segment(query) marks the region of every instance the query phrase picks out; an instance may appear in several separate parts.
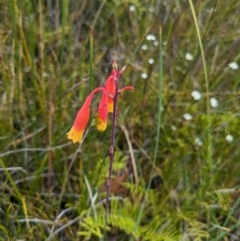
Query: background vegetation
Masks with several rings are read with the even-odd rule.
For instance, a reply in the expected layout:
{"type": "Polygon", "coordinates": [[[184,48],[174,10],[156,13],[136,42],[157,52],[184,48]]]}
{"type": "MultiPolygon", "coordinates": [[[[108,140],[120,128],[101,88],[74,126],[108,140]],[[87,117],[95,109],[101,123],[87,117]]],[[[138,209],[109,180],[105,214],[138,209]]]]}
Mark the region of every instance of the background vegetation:
{"type": "Polygon", "coordinates": [[[240,54],[240,2],[235,0],[224,1],[210,0],[183,1],[122,0],[82,1],[52,0],[2,0],[0,4],[0,156],[0,240],[155,240],[240,240],[239,204],[240,165],[239,158],[239,98],[240,76],[238,65],[240,54]],[[89,77],[91,76],[89,34],[91,26],[93,30],[93,88],[103,85],[111,69],[111,62],[114,58],[120,67],[128,66],[121,78],[121,85],[134,85],[135,91],[122,94],[119,101],[116,140],[116,151],[112,189],[111,214],[106,228],[104,207],[105,185],[109,163],[108,152],[109,148],[111,123],[105,133],[99,133],[91,126],[82,145],[73,144],[67,140],[66,135],[73,123],[76,114],[89,91],[89,77]],[[159,59],[162,55],[163,61],[163,87],[159,90],[159,80],[161,76],[159,59]],[[161,127],[157,155],[154,159],[157,129],[161,127]],[[162,26],[163,49],[160,53],[159,26],[162,26]],[[163,110],[160,123],[157,117],[159,109],[163,110]],[[162,99],[162,108],[158,104],[159,93],[162,99]],[[204,53],[199,50],[202,42],[204,53]],[[195,12],[198,25],[193,19],[195,12]]]}

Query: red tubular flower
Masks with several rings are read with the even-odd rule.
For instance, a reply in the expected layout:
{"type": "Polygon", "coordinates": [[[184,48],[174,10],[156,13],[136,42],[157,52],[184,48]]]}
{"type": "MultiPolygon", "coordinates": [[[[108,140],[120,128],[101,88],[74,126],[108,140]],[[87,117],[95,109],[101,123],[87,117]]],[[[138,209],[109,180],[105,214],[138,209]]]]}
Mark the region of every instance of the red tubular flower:
{"type": "Polygon", "coordinates": [[[115,94],[116,88],[115,83],[116,77],[112,75],[107,79],[105,86],[106,91],[107,89],[107,96],[108,94],[107,102],[108,112],[113,113],[113,101],[114,103],[113,99],[115,94]]]}
{"type": "Polygon", "coordinates": [[[113,113],[113,99],[115,94],[116,88],[116,84],[115,82],[117,78],[118,73],[117,70],[117,65],[116,61],[113,61],[112,66],[113,68],[110,75],[107,80],[105,84],[105,89],[107,89],[108,97],[108,112],[113,113]]]}
{"type": "Polygon", "coordinates": [[[126,90],[134,90],[134,87],[130,86],[126,86],[118,90],[118,93],[121,93],[126,90]]]}
{"type": "Polygon", "coordinates": [[[102,96],[98,109],[97,126],[96,124],[97,130],[102,132],[105,131],[105,130],[107,126],[108,108],[108,93],[106,87],[105,89],[102,96]]]}
{"type": "Polygon", "coordinates": [[[94,94],[99,91],[103,91],[105,89],[102,87],[100,87],[93,90],[86,99],[84,103],[81,108],[77,114],[76,118],[72,127],[68,133],[67,132],[68,139],[72,140],[74,142],[72,143],[81,142],[82,138],[84,132],[90,117],[90,107],[92,100],[94,94]]]}
{"type": "MultiPolygon", "coordinates": [[[[105,84],[105,89],[102,95],[100,102],[98,111],[97,124],[96,126],[98,130],[99,131],[104,132],[107,126],[107,121],[108,113],[113,113],[114,105],[114,100],[116,93],[116,84],[117,76],[118,76],[125,70],[125,66],[121,71],[117,72],[117,66],[116,62],[113,62],[113,68],[111,72],[111,74],[108,78],[105,84]]],[[[118,91],[119,94],[125,90],[131,90],[135,89],[131,86],[126,86],[118,91]]]]}
{"type": "MultiPolygon", "coordinates": [[[[84,103],[81,108],[77,114],[76,118],[72,127],[67,134],[68,139],[72,140],[74,144],[75,142],[81,142],[84,132],[90,117],[90,107],[94,94],[98,91],[103,91],[102,97],[100,101],[98,109],[97,122],[96,126],[98,130],[102,132],[106,129],[107,125],[108,113],[113,113],[114,109],[114,101],[117,102],[118,96],[121,93],[126,90],[131,90],[135,89],[131,86],[126,86],[121,89],[118,89],[118,80],[120,76],[124,71],[126,67],[124,66],[119,72],[117,69],[117,65],[116,61],[113,61],[111,74],[108,78],[105,84],[105,87],[99,87],[92,91],[86,99],[84,103]]],[[[112,116],[116,116],[116,112],[115,114],[112,116]]]]}
{"type": "Polygon", "coordinates": [[[114,69],[112,69],[110,76],[114,76],[117,77],[117,71],[114,69]]]}

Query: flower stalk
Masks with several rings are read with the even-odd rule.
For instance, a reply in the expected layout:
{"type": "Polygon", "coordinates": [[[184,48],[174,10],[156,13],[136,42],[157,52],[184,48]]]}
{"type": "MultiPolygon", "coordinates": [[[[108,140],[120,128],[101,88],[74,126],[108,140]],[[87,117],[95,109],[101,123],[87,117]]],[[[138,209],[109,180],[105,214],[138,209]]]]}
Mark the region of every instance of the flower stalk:
{"type": "Polygon", "coordinates": [[[111,137],[111,141],[109,151],[110,162],[109,167],[109,173],[106,185],[107,196],[106,197],[106,221],[107,223],[107,219],[110,213],[110,202],[109,202],[111,187],[111,180],[113,163],[114,159],[115,149],[115,137],[116,127],[117,107],[118,97],[120,93],[121,93],[125,90],[133,90],[135,89],[131,86],[126,86],[121,89],[119,89],[119,80],[121,75],[124,71],[126,67],[125,66],[119,71],[117,71],[117,64],[114,60],[113,63],[113,69],[112,74],[115,69],[115,77],[116,75],[115,82],[115,93],[113,97],[113,109],[112,122],[111,137]]]}
{"type": "Polygon", "coordinates": [[[104,87],[99,87],[93,90],[86,99],[82,106],[78,112],[75,120],[72,127],[68,133],[67,132],[68,139],[72,140],[72,143],[81,142],[84,133],[90,118],[90,108],[93,97],[96,92],[101,91],[103,92],[99,105],[98,109],[96,125],[97,130],[101,132],[105,131],[107,127],[108,113],[112,113],[112,124],[110,145],[109,152],[110,161],[109,166],[109,172],[107,181],[106,186],[106,223],[107,225],[107,220],[110,213],[110,201],[109,203],[111,188],[111,182],[112,170],[114,158],[115,135],[116,129],[117,108],[118,98],[119,94],[126,90],[131,90],[135,89],[131,86],[126,86],[119,90],[119,80],[121,75],[124,71],[126,67],[125,66],[118,72],[116,60],[112,64],[112,69],[111,73],[106,82],[104,87]]]}
{"type": "MultiPolygon", "coordinates": [[[[110,204],[109,200],[111,187],[111,183],[112,169],[114,157],[115,136],[116,128],[116,115],[118,96],[118,88],[119,78],[121,73],[117,72],[117,73],[115,81],[115,93],[113,97],[113,108],[112,123],[111,136],[111,140],[109,152],[110,161],[109,168],[109,172],[108,179],[106,185],[107,196],[106,197],[106,221],[108,217],[110,212],[110,204]]],[[[117,62],[113,62],[113,69],[117,68],[117,65],[114,64],[117,62]]],[[[117,69],[115,70],[117,71],[117,69]]]]}

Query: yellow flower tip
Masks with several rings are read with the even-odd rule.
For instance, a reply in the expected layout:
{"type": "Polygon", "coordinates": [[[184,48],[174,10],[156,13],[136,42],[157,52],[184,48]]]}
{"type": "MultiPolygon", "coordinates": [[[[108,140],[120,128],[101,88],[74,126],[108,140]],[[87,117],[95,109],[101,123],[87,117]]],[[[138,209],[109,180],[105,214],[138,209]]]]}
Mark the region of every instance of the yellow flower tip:
{"type": "Polygon", "coordinates": [[[107,121],[106,123],[101,117],[98,117],[97,125],[96,126],[98,131],[102,132],[106,130],[107,125],[107,121]]]}
{"type": "Polygon", "coordinates": [[[117,63],[114,59],[112,62],[112,68],[116,70],[117,70],[117,63]]]}
{"type": "Polygon", "coordinates": [[[119,74],[121,74],[125,71],[126,67],[125,65],[119,72],[119,74]]]}
{"type": "Polygon", "coordinates": [[[113,113],[113,103],[108,103],[108,113],[113,113]]]}
{"type": "Polygon", "coordinates": [[[76,130],[73,126],[70,131],[65,135],[69,136],[67,138],[71,140],[72,140],[73,143],[79,142],[80,143],[82,139],[83,133],[83,131],[76,130]]]}

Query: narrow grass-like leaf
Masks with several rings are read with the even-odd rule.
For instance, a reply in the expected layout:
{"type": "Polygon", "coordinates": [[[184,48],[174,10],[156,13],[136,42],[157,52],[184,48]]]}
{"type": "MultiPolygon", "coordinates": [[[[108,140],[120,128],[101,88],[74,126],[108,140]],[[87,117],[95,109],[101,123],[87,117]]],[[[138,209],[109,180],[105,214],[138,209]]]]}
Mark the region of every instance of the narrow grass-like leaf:
{"type": "MultiPolygon", "coordinates": [[[[203,46],[202,41],[200,30],[197,19],[194,7],[192,1],[193,0],[188,0],[191,10],[197,34],[197,36],[201,53],[201,55],[203,66],[205,80],[206,96],[206,105],[207,125],[206,129],[207,135],[207,162],[208,168],[205,173],[204,171],[204,176],[205,180],[208,179],[210,184],[210,189],[213,189],[213,177],[212,170],[213,172],[212,153],[212,122],[210,114],[210,104],[209,91],[209,87],[208,72],[207,67],[204,50],[203,46]],[[211,174],[210,175],[210,176],[207,175],[211,174]]],[[[203,188],[201,195],[201,196],[204,195],[204,190],[203,188]]]]}
{"type": "Polygon", "coordinates": [[[91,92],[93,87],[92,88],[93,76],[93,30],[94,29],[90,28],[90,39],[89,37],[90,45],[90,49],[89,54],[90,58],[89,67],[89,83],[88,90],[89,94],[91,92]]]}
{"type": "MultiPolygon", "coordinates": [[[[134,230],[135,231],[138,229],[142,218],[143,213],[146,203],[148,197],[148,193],[150,188],[151,182],[151,178],[153,174],[154,166],[155,166],[158,153],[159,142],[160,134],[161,123],[162,103],[162,84],[163,74],[162,49],[162,26],[160,26],[159,29],[159,68],[158,81],[159,79],[158,86],[158,104],[157,108],[158,108],[157,114],[158,112],[157,119],[157,128],[156,141],[154,153],[154,157],[152,169],[150,175],[149,181],[147,187],[147,189],[145,193],[144,200],[139,211],[138,217],[136,221],[136,224],[134,230]]],[[[131,241],[135,240],[134,239],[133,235],[131,238],[131,241]]]]}

